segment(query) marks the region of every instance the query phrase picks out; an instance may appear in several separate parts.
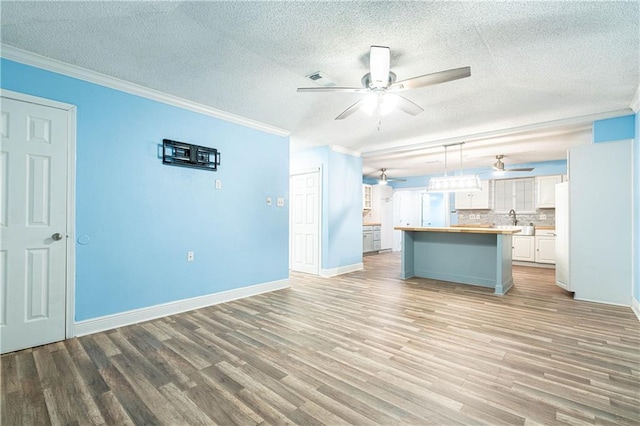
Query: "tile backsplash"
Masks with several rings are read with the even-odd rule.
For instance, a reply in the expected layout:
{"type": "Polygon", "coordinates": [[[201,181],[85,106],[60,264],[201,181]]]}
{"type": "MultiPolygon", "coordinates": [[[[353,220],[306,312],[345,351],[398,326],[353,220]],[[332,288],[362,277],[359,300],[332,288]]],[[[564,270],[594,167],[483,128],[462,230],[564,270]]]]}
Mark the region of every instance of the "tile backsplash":
{"type": "MultiPolygon", "coordinates": [[[[504,225],[512,225],[512,219],[505,213],[496,213],[492,210],[458,210],[458,224],[484,224],[489,223],[497,226],[504,225]]],[[[555,209],[538,209],[535,214],[524,214],[517,213],[516,217],[518,221],[518,225],[528,225],[531,223],[536,226],[555,226],[555,209]],[[546,217],[541,220],[541,215],[546,217]]]]}

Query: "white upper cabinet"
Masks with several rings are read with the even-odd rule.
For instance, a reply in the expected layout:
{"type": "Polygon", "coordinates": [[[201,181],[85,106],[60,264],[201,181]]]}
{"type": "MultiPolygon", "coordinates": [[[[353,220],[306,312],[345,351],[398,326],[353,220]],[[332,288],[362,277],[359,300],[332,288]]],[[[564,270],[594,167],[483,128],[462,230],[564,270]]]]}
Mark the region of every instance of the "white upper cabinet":
{"type": "Polygon", "coordinates": [[[555,208],[555,185],[562,182],[562,175],[551,175],[549,176],[542,176],[536,177],[537,199],[537,208],[555,208]]]}
{"type": "Polygon", "coordinates": [[[363,184],[363,210],[371,210],[372,208],[372,186],[367,184],[363,184]]]}
{"type": "Polygon", "coordinates": [[[490,209],[489,185],[489,181],[481,181],[481,191],[457,192],[455,194],[455,206],[456,210],[467,209],[490,209]]]}
{"type": "Polygon", "coordinates": [[[507,179],[494,181],[494,211],[497,213],[507,213],[512,209],[519,213],[535,213],[535,182],[534,178],[523,178],[521,179],[507,179]]]}

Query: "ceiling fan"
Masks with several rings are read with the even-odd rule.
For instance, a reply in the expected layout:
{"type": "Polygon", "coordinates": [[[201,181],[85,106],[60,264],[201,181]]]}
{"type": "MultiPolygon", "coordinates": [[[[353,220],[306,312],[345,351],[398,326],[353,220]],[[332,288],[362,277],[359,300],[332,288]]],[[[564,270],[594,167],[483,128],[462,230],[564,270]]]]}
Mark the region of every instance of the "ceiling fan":
{"type": "Polygon", "coordinates": [[[372,112],[376,110],[382,114],[395,107],[409,114],[414,116],[425,110],[409,99],[394,93],[401,91],[420,88],[468,77],[472,74],[469,66],[432,73],[407,79],[396,82],[396,74],[390,71],[390,48],[382,46],[370,46],[370,71],[361,78],[363,87],[321,87],[297,88],[297,92],[353,92],[369,94],[352,105],[334,119],[339,120],[345,119],[361,108],[372,112]]]}
{"type": "Polygon", "coordinates": [[[378,179],[378,183],[382,185],[386,185],[389,182],[402,182],[406,181],[406,179],[394,178],[388,178],[386,174],[386,168],[381,168],[380,171],[381,171],[380,176],[376,179],[378,179]]]}
{"type": "Polygon", "coordinates": [[[504,157],[504,155],[496,155],[495,157],[497,161],[494,163],[493,168],[494,172],[499,173],[509,172],[530,171],[534,170],[534,168],[533,167],[525,168],[515,168],[505,169],[505,166],[502,160],[504,157]]]}

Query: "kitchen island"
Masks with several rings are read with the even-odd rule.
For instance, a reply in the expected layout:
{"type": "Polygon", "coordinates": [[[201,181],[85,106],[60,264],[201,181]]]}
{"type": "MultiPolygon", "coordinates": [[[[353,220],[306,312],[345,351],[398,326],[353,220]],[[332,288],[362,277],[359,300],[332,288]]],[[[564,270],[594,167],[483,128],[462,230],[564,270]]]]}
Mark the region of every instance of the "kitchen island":
{"type": "Polygon", "coordinates": [[[494,294],[503,295],[513,286],[512,265],[512,235],[521,231],[513,229],[438,227],[395,227],[394,229],[402,231],[402,255],[401,278],[419,277],[464,284],[494,288],[494,294]]]}

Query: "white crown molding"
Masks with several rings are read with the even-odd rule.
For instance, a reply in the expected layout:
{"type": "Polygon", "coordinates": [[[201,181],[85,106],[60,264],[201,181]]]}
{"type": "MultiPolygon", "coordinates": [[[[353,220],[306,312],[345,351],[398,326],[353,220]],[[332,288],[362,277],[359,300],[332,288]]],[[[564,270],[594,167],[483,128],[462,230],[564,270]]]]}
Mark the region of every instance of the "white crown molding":
{"type": "Polygon", "coordinates": [[[222,303],[290,287],[289,279],[274,281],[206,295],[133,310],[74,323],[74,335],[66,338],[77,337],[138,323],[222,303]]]}
{"type": "Polygon", "coordinates": [[[353,150],[337,145],[330,145],[330,149],[335,152],[344,154],[349,155],[355,157],[361,157],[361,153],[358,151],[353,150]]]}
{"type": "Polygon", "coordinates": [[[636,113],[638,113],[640,109],[640,84],[638,88],[639,89],[637,89],[630,105],[630,108],[636,113]]]}
{"type": "Polygon", "coordinates": [[[97,72],[63,62],[4,44],[0,44],[0,54],[3,58],[82,80],[156,101],[251,128],[280,136],[290,136],[290,131],[246,118],[178,97],[97,72]]]}

